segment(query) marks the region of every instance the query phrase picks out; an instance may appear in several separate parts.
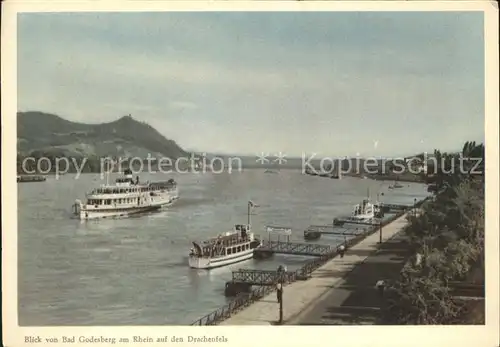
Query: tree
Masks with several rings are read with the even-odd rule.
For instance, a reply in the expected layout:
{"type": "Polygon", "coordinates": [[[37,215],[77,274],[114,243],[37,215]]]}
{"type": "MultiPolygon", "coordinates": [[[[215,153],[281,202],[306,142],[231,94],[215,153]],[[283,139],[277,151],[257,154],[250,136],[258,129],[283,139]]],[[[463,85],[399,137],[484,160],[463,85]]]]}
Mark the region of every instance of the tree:
{"type": "Polygon", "coordinates": [[[484,275],[484,172],[477,174],[471,172],[472,167],[479,159],[484,168],[484,145],[473,142],[466,142],[459,154],[448,154],[435,150],[435,171],[439,188],[435,198],[422,206],[422,213],[416,217],[409,218],[409,223],[404,232],[409,236],[410,246],[415,253],[420,255],[421,260],[418,264],[408,263],[403,269],[398,280],[389,287],[387,304],[383,311],[382,319],[384,323],[395,324],[450,324],[460,322],[461,316],[469,309],[454,299],[448,286],[449,281],[463,280],[474,270],[480,269],[484,275]],[[460,157],[467,158],[476,158],[476,162],[460,161],[460,157]]]}

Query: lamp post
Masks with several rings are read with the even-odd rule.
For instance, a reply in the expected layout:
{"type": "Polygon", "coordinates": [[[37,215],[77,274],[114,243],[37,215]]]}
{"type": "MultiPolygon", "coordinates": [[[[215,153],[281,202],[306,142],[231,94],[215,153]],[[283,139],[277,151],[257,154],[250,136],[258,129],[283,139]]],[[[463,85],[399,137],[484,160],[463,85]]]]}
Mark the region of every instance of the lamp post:
{"type": "Polygon", "coordinates": [[[380,220],[379,225],[379,243],[382,244],[382,220],[380,220]]]}
{"type": "Polygon", "coordinates": [[[279,285],[277,289],[277,296],[279,304],[279,324],[281,325],[283,322],[283,286],[285,270],[283,266],[280,265],[277,270],[278,280],[279,285]]]}

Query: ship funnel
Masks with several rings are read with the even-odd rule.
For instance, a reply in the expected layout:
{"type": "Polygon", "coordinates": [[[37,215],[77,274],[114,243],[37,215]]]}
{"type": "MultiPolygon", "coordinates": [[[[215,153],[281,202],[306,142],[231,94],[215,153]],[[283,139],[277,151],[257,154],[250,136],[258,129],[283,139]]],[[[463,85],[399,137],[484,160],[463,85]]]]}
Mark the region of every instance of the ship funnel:
{"type": "Polygon", "coordinates": [[[126,169],[124,172],[125,177],[127,178],[131,178],[133,177],[132,175],[132,171],[130,169],[126,169]]]}

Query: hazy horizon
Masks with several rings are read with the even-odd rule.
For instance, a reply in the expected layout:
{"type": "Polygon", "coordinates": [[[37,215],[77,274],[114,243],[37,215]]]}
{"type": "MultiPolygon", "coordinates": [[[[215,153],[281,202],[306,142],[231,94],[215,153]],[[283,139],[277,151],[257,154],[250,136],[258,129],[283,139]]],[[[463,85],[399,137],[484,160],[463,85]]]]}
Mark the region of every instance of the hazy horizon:
{"type": "Polygon", "coordinates": [[[455,151],[467,140],[484,141],[484,59],[483,14],[476,12],[301,12],[253,13],[231,12],[165,13],[31,13],[18,15],[18,110],[53,113],[71,121],[86,123],[111,122],[127,114],[146,122],[187,150],[225,154],[253,155],[263,152],[272,155],[282,152],[288,157],[301,157],[303,152],[329,156],[364,156],[409,155],[432,150],[455,151]]]}

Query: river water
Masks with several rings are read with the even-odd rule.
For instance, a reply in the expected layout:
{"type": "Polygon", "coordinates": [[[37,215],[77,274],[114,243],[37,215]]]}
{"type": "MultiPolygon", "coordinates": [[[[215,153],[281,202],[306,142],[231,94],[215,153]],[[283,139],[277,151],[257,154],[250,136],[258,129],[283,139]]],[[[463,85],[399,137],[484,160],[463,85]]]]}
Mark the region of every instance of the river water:
{"type": "MultiPolygon", "coordinates": [[[[252,214],[252,227],[254,232],[266,238],[265,225],[291,226],[293,231],[292,240],[303,242],[303,232],[310,224],[331,224],[333,218],[350,214],[353,205],[360,202],[369,189],[372,196],[382,192],[381,202],[412,204],[415,198],[420,199],[428,195],[422,184],[405,184],[404,189],[388,190],[390,183],[354,178],[345,178],[338,180],[303,175],[297,170],[281,170],[278,174],[266,173],[258,168],[229,174],[191,173],[165,175],[161,174],[146,174],[141,176],[142,180],[163,180],[173,177],[179,183],[180,199],[169,209],[143,216],[112,220],[82,222],[71,218],[71,205],[77,197],[82,199],[87,191],[103,183],[97,174],[88,174],[77,177],[69,174],[56,179],[50,176],[46,182],[18,184],[18,292],[19,322],[20,326],[147,325],[185,325],[223,305],[228,300],[223,296],[225,282],[231,278],[231,270],[243,268],[275,269],[280,264],[286,264],[289,270],[300,267],[309,257],[276,255],[270,260],[250,260],[219,269],[207,270],[190,269],[187,264],[187,256],[193,240],[202,240],[232,229],[233,225],[247,222],[247,203],[249,199],[260,205],[252,214]]],[[[323,236],[313,243],[337,244],[341,241],[334,236],[323,236]]]]}

